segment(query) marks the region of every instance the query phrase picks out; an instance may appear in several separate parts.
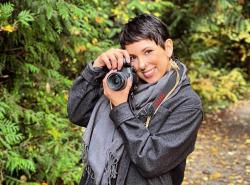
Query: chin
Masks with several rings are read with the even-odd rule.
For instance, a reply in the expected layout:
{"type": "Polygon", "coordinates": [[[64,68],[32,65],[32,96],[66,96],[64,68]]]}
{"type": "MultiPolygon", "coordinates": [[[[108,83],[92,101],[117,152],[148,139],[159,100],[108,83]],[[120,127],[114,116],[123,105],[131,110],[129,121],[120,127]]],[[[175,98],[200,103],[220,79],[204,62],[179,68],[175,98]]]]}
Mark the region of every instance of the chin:
{"type": "Polygon", "coordinates": [[[156,83],[160,78],[157,76],[153,76],[149,78],[145,78],[141,73],[140,75],[138,75],[140,79],[147,83],[151,83],[149,84],[156,83]]]}
{"type": "Polygon", "coordinates": [[[142,79],[146,82],[152,84],[153,83],[155,83],[159,80],[154,78],[153,80],[153,78],[151,79],[142,79]]]}

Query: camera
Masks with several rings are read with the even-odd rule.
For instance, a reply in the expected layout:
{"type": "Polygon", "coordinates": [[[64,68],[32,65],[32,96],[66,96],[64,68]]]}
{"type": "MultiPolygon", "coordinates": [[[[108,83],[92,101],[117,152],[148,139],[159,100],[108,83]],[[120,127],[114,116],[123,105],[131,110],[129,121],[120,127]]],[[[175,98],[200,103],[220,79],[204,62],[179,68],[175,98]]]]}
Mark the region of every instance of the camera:
{"type": "Polygon", "coordinates": [[[122,69],[116,72],[111,73],[107,78],[107,83],[110,89],[115,90],[113,91],[118,91],[123,89],[126,87],[127,81],[129,77],[132,77],[132,86],[131,91],[135,90],[137,86],[138,81],[138,77],[137,76],[134,68],[128,63],[127,62],[125,58],[123,61],[123,65],[122,69]]]}

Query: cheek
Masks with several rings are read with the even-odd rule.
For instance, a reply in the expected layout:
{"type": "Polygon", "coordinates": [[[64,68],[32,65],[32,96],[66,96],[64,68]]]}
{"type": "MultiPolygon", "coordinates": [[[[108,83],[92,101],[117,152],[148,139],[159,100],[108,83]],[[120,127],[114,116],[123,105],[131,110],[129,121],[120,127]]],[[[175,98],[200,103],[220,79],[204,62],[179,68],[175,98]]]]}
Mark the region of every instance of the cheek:
{"type": "Polygon", "coordinates": [[[136,71],[137,76],[141,76],[143,74],[140,72],[141,71],[135,68],[135,73],[136,71]]]}
{"type": "Polygon", "coordinates": [[[139,67],[138,65],[138,62],[131,62],[131,67],[132,65],[137,72],[139,67]]]}
{"type": "Polygon", "coordinates": [[[158,54],[153,54],[149,56],[148,59],[148,63],[154,65],[158,65],[158,64],[160,60],[163,56],[158,54]]]}
{"type": "Polygon", "coordinates": [[[136,73],[139,78],[145,80],[145,79],[144,75],[140,72],[138,72],[136,73]]]}

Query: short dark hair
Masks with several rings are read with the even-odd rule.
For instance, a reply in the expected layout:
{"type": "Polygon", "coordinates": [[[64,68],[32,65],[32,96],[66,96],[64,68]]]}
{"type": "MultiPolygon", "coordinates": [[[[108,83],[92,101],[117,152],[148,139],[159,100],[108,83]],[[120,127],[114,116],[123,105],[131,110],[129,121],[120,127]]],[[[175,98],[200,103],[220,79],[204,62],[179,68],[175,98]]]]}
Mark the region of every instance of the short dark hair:
{"type": "Polygon", "coordinates": [[[124,26],[120,33],[119,38],[120,44],[122,49],[125,49],[125,45],[130,44],[134,42],[139,41],[143,39],[149,39],[155,41],[156,44],[162,46],[160,47],[165,48],[164,44],[165,42],[169,37],[170,36],[168,31],[167,28],[166,24],[156,17],[152,15],[148,14],[141,14],[132,19],[127,23],[124,26]]]}

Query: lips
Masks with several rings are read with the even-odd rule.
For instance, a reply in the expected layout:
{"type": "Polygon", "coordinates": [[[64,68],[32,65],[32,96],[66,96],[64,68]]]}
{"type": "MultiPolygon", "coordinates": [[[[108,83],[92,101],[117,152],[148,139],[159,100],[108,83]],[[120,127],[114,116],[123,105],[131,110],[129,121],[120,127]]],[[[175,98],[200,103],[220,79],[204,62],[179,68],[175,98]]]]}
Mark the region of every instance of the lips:
{"type": "Polygon", "coordinates": [[[143,73],[143,74],[145,78],[149,78],[153,76],[155,71],[155,68],[153,68],[144,72],[143,73]]]}

